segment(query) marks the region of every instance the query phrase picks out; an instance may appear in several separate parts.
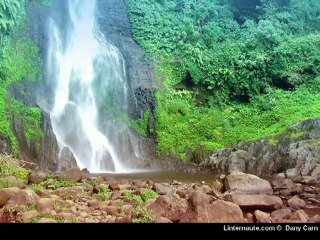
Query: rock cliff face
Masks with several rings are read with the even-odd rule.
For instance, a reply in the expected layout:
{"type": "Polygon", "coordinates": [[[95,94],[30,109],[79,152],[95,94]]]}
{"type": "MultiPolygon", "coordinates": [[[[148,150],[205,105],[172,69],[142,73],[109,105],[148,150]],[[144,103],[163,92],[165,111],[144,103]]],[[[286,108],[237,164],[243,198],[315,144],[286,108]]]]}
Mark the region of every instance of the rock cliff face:
{"type": "Polygon", "coordinates": [[[152,91],[144,91],[147,90],[153,90],[158,84],[160,78],[156,75],[154,69],[156,65],[152,62],[147,60],[148,57],[144,50],[140,47],[137,44],[133,39],[129,20],[126,6],[123,0],[98,0],[98,19],[99,27],[109,41],[111,41],[120,51],[126,61],[129,84],[131,92],[129,95],[129,100],[131,108],[129,113],[133,118],[142,117],[145,110],[153,110],[155,102],[152,96],[152,91]]]}
{"type": "Polygon", "coordinates": [[[283,133],[277,136],[269,137],[256,141],[251,141],[239,144],[231,148],[222,150],[215,153],[200,165],[206,168],[209,168],[217,174],[222,173],[227,174],[235,171],[239,171],[267,177],[284,172],[288,177],[308,176],[315,170],[320,162],[320,119],[309,119],[298,124],[291,126],[283,133]]]}

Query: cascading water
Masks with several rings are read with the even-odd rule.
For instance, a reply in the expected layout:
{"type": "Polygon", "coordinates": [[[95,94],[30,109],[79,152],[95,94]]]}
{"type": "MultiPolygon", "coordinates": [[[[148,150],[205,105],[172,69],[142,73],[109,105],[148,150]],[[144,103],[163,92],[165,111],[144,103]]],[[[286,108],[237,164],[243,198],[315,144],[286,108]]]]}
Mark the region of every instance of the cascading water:
{"type": "Polygon", "coordinates": [[[95,17],[97,0],[68,0],[69,20],[63,28],[56,23],[55,19],[50,19],[49,34],[49,47],[47,67],[48,75],[54,94],[53,103],[47,109],[50,114],[53,130],[56,136],[60,150],[69,149],[74,156],[80,168],[86,168],[91,172],[126,172],[131,171],[124,167],[123,161],[133,160],[139,158],[140,150],[135,141],[134,137],[126,126],[112,117],[102,120],[100,112],[126,112],[128,107],[127,100],[127,79],[124,59],[118,49],[106,40],[103,34],[97,29],[95,17]],[[133,155],[128,153],[131,147],[133,155]],[[128,151],[125,156],[121,152],[128,151]]]}

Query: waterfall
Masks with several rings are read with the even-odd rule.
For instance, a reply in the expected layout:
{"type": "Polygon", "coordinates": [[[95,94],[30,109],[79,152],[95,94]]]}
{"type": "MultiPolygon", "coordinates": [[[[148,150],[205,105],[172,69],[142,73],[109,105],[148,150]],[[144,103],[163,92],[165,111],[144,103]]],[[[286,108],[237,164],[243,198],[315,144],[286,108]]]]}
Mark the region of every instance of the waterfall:
{"type": "Polygon", "coordinates": [[[128,172],[130,167],[127,163],[138,159],[142,149],[137,145],[135,137],[125,125],[112,116],[111,112],[126,112],[128,108],[127,98],[128,90],[125,62],[120,52],[99,30],[96,23],[96,0],[68,0],[68,21],[64,22],[64,26],[60,26],[54,18],[50,18],[49,31],[49,46],[47,64],[47,75],[53,91],[53,97],[51,105],[46,107],[50,115],[52,126],[61,152],[65,149],[70,150],[75,158],[80,168],[86,168],[91,172],[128,172]],[[110,113],[102,115],[105,112],[110,113]]]}

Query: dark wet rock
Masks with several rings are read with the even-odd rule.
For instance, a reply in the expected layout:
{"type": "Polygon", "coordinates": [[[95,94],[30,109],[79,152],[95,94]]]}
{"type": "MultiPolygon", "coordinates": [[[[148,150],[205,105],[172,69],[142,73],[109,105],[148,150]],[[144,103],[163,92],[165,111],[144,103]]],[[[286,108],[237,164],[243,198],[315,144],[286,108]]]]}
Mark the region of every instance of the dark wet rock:
{"type": "Polygon", "coordinates": [[[291,126],[281,134],[259,140],[241,143],[231,148],[220,150],[214,153],[200,165],[204,168],[211,169],[214,174],[228,174],[232,171],[240,171],[264,177],[269,177],[288,169],[286,172],[287,176],[293,177],[298,175],[307,176],[316,164],[320,164],[319,153],[320,155],[320,146],[317,141],[320,137],[320,118],[313,118],[291,126]],[[269,144],[274,141],[277,144],[269,144]]]}
{"type": "Polygon", "coordinates": [[[47,180],[48,176],[48,173],[41,171],[37,171],[39,172],[33,172],[29,174],[28,179],[28,184],[38,184],[46,180],[47,180]]]}
{"type": "Polygon", "coordinates": [[[273,211],[271,214],[271,218],[274,219],[289,219],[291,217],[292,213],[290,209],[280,209],[273,211]]]}
{"type": "Polygon", "coordinates": [[[295,212],[295,214],[294,212],[290,218],[290,220],[297,220],[297,221],[305,223],[308,222],[309,218],[309,217],[304,210],[299,210],[295,212]]]}
{"type": "Polygon", "coordinates": [[[16,187],[12,187],[14,188],[8,188],[0,189],[0,207],[3,207],[7,203],[10,198],[20,192],[20,189],[16,187]]]}
{"type": "Polygon", "coordinates": [[[258,210],[257,209],[254,213],[255,219],[256,217],[256,222],[259,223],[271,223],[272,221],[271,222],[271,217],[269,213],[266,213],[262,211],[258,210]]]}
{"type": "Polygon", "coordinates": [[[234,194],[226,195],[226,200],[227,200],[232,202],[240,206],[241,208],[246,209],[272,209],[270,210],[276,209],[280,209],[283,205],[282,199],[277,196],[271,196],[264,194],[244,194],[232,193],[234,194]]]}
{"type": "Polygon", "coordinates": [[[65,172],[65,174],[64,174],[67,180],[73,182],[78,182],[82,179],[83,175],[80,169],[81,168],[75,167],[65,172]]]}
{"type": "Polygon", "coordinates": [[[85,168],[81,170],[81,173],[84,175],[89,175],[90,173],[90,171],[86,168],[85,168]]]}
{"type": "Polygon", "coordinates": [[[296,196],[293,197],[288,200],[288,205],[293,209],[297,210],[305,207],[306,205],[305,201],[301,199],[296,196]]]}
{"type": "Polygon", "coordinates": [[[225,188],[228,192],[228,190],[232,190],[236,192],[243,193],[251,194],[260,193],[272,194],[274,192],[273,191],[270,184],[267,180],[264,180],[254,175],[242,173],[235,173],[237,174],[232,174],[227,176],[225,180],[225,188]]]}

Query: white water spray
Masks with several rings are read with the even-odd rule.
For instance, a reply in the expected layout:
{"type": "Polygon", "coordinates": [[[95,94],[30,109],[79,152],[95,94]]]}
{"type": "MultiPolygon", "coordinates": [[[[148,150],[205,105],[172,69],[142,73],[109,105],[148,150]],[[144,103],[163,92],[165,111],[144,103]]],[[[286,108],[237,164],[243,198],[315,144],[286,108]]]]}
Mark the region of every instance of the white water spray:
{"type": "MultiPolygon", "coordinates": [[[[99,113],[103,110],[103,100],[106,94],[116,94],[123,111],[127,107],[126,98],[127,90],[125,64],[122,56],[116,47],[106,41],[103,35],[95,26],[96,0],[68,0],[70,22],[62,32],[52,18],[50,24],[50,40],[48,56],[48,75],[54,84],[54,99],[53,104],[49,111],[53,129],[61,151],[66,148],[72,152],[80,168],[86,168],[91,172],[127,172],[120,160],[110,140],[99,125],[100,117],[99,113]]],[[[112,128],[118,127],[111,121],[106,125],[112,128]]]]}

